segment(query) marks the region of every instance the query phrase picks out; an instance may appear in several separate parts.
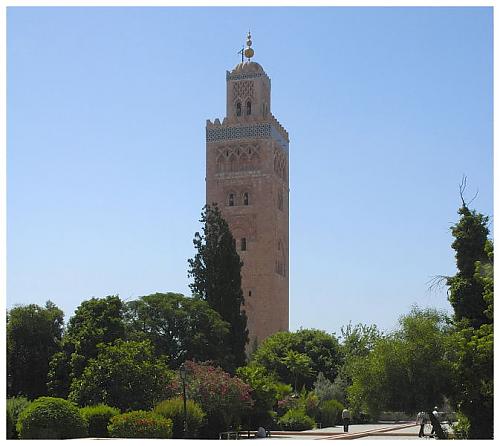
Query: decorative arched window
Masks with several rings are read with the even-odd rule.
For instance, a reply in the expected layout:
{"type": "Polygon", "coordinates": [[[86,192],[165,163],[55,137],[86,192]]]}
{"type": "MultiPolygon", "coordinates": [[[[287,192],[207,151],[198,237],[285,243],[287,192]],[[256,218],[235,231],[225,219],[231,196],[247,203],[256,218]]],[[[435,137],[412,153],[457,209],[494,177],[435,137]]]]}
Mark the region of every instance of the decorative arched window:
{"type": "Polygon", "coordinates": [[[247,115],[251,115],[251,102],[249,101],[247,101],[246,106],[246,113],[247,115]]]}
{"type": "Polygon", "coordinates": [[[230,206],[234,206],[234,194],[232,193],[230,193],[228,199],[228,205],[230,206]]]}
{"type": "Polygon", "coordinates": [[[243,203],[245,206],[249,205],[249,195],[246,191],[243,196],[243,203]]]}
{"type": "Polygon", "coordinates": [[[239,102],[237,102],[236,107],[236,116],[241,116],[241,103],[239,102]]]}
{"type": "Polygon", "coordinates": [[[247,249],[247,247],[246,238],[242,237],[240,243],[240,247],[241,251],[246,251],[247,249]]]}

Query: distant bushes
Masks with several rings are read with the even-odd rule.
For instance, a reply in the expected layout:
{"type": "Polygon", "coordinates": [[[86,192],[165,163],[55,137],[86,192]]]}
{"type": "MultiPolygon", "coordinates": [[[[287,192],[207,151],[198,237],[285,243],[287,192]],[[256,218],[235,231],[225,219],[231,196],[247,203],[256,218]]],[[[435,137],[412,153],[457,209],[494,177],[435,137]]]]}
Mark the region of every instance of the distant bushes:
{"type": "Polygon", "coordinates": [[[167,439],[172,438],[172,420],[165,418],[157,413],[141,411],[134,411],[114,416],[110,421],[108,428],[109,436],[115,438],[148,438],[167,439]]]}
{"type": "Polygon", "coordinates": [[[103,404],[95,406],[90,406],[80,409],[80,413],[88,425],[88,433],[90,437],[101,438],[105,438],[109,437],[108,429],[107,428],[111,418],[120,414],[120,410],[103,404]]]}
{"type": "MultiPolygon", "coordinates": [[[[168,419],[171,419],[173,423],[173,438],[184,438],[184,413],[183,398],[174,398],[160,402],[154,409],[154,412],[168,419]]],[[[205,413],[197,403],[191,400],[186,400],[186,407],[187,429],[187,438],[196,438],[199,429],[204,423],[205,413]]]]}
{"type": "Polygon", "coordinates": [[[322,427],[329,427],[341,424],[342,423],[341,416],[342,411],[344,407],[339,401],[335,400],[328,400],[322,402],[319,407],[319,411],[317,419],[321,424],[322,427]]]}
{"type": "Polygon", "coordinates": [[[279,420],[279,427],[284,430],[291,431],[300,431],[314,429],[315,425],[314,419],[307,415],[303,408],[289,409],[279,420]]]}
{"type": "Polygon", "coordinates": [[[45,397],[40,397],[25,407],[19,415],[17,423],[17,429],[20,439],[58,439],[81,438],[87,436],[87,425],[76,406],[72,403],[61,398],[45,397]]]}

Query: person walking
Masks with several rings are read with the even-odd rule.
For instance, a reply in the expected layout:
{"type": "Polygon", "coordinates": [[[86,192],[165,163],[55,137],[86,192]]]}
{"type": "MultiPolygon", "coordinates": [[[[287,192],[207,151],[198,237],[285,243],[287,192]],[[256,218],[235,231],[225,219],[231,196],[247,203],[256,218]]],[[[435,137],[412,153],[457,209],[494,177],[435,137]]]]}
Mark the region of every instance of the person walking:
{"type": "Polygon", "coordinates": [[[344,429],[344,432],[348,432],[349,424],[350,424],[351,416],[350,412],[346,407],[342,412],[342,417],[344,429]]]}
{"type": "MultiPolygon", "coordinates": [[[[436,422],[439,422],[439,418],[438,409],[437,407],[434,407],[432,414],[434,416],[436,420],[436,422]]],[[[430,435],[433,436],[435,432],[435,428],[433,423],[432,425],[432,429],[430,435]]]]}
{"type": "Polygon", "coordinates": [[[422,411],[417,414],[416,423],[418,425],[420,425],[420,428],[418,436],[420,437],[420,438],[425,436],[424,431],[425,426],[426,422],[426,417],[425,412],[422,411]]]}

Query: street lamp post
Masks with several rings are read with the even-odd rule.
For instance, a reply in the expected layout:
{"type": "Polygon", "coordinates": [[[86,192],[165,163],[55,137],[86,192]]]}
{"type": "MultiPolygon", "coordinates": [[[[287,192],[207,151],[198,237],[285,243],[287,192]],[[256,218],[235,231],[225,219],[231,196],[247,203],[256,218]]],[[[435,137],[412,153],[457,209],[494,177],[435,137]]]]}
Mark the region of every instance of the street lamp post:
{"type": "Polygon", "coordinates": [[[186,378],[187,372],[184,364],[182,364],[179,369],[180,377],[182,382],[183,392],[183,398],[184,420],[184,438],[187,438],[187,416],[186,395],[186,378]]]}

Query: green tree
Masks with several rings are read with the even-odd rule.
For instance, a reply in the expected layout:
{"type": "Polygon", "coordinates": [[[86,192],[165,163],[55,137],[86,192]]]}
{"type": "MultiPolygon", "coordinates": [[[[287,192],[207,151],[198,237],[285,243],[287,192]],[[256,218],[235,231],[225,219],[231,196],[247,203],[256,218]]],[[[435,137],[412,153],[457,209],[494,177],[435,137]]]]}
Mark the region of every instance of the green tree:
{"type": "Polygon", "coordinates": [[[452,245],[456,252],[457,272],[455,276],[448,278],[449,292],[449,299],[455,311],[456,331],[451,353],[456,374],[455,380],[456,384],[454,400],[458,408],[468,421],[468,437],[472,439],[484,439],[493,438],[493,298],[494,294],[493,263],[493,243],[487,239],[489,232],[487,227],[488,217],[469,209],[464,202],[459,211],[460,221],[451,228],[455,239],[452,245]]]}
{"type": "Polygon", "coordinates": [[[227,224],[216,205],[204,207],[200,221],[203,225],[203,234],[196,232],[193,242],[197,252],[194,258],[188,260],[189,266],[188,275],[194,280],[190,287],[194,294],[204,300],[216,311],[221,315],[222,319],[230,324],[230,333],[226,340],[226,344],[230,352],[229,361],[232,365],[227,367],[228,371],[232,371],[246,363],[245,347],[248,341],[247,318],[243,309],[244,299],[241,287],[241,268],[243,264],[236,250],[235,241],[227,224]]]}
{"type": "Polygon", "coordinates": [[[156,293],[127,303],[126,319],[130,339],[148,339],[153,344],[157,355],[165,355],[168,359],[170,367],[177,369],[186,359],[201,361],[212,360],[222,366],[227,365],[226,360],[228,352],[225,342],[229,333],[229,324],[221,319],[220,315],[209,306],[207,302],[197,298],[187,298],[181,294],[169,293],[164,294],[156,293]]]}
{"type": "Polygon", "coordinates": [[[50,358],[55,353],[61,348],[61,340],[63,329],[63,312],[51,302],[47,301],[44,308],[34,304],[23,306],[17,306],[8,311],[7,318],[7,384],[9,396],[23,395],[31,399],[47,394],[47,376],[50,358]]]}
{"type": "Polygon", "coordinates": [[[483,264],[489,264],[488,254],[485,248],[489,231],[487,227],[489,218],[473,210],[472,211],[464,204],[459,210],[460,219],[451,229],[454,239],[452,246],[456,253],[457,275],[448,278],[447,283],[449,287],[449,300],[454,310],[455,320],[473,328],[478,328],[483,324],[490,323],[485,313],[488,307],[483,297],[485,285],[476,274],[476,262],[483,264]]]}
{"type": "Polygon", "coordinates": [[[138,342],[118,340],[111,344],[98,344],[98,353],[96,359],[90,359],[81,376],[72,380],[69,398],[82,407],[103,404],[118,408],[123,411],[146,409],[151,409],[155,403],[165,399],[169,396],[168,386],[172,379],[173,374],[167,366],[165,357],[156,357],[149,341],[138,342]]]}
{"type": "Polygon", "coordinates": [[[285,383],[294,385],[296,377],[287,364],[285,360],[290,351],[305,355],[310,359],[310,365],[311,373],[297,375],[296,387],[300,389],[303,385],[310,390],[313,386],[316,377],[320,371],[330,380],[334,380],[343,362],[340,345],[336,337],[320,330],[310,329],[302,329],[295,332],[278,332],[265,339],[253,355],[252,363],[262,366],[270,372],[276,374],[279,380],[285,383]]]}
{"type": "Polygon", "coordinates": [[[98,345],[102,343],[111,343],[118,339],[125,339],[124,304],[118,296],[108,296],[104,298],[93,298],[82,302],[68,322],[64,336],[62,353],[55,355],[51,360],[48,381],[48,387],[51,395],[65,398],[68,394],[69,388],[73,379],[80,377],[89,361],[97,356],[98,345]]]}
{"type": "Polygon", "coordinates": [[[348,400],[355,411],[366,411],[375,417],[383,410],[402,411],[408,413],[413,413],[422,410],[427,410],[442,403],[443,397],[451,392],[452,367],[446,353],[450,342],[450,327],[446,315],[432,309],[419,309],[415,306],[409,314],[400,318],[400,326],[398,330],[377,340],[372,351],[356,360],[351,369],[352,375],[352,384],[348,389],[348,400]]]}
{"type": "Polygon", "coordinates": [[[251,398],[255,402],[248,415],[250,428],[257,426],[268,426],[272,423],[271,412],[283,390],[283,384],[279,382],[276,376],[268,372],[264,367],[254,364],[249,364],[248,366],[242,367],[237,370],[237,376],[251,387],[251,398]]]}
{"type": "Polygon", "coordinates": [[[287,368],[293,377],[294,383],[294,391],[297,392],[297,384],[299,376],[303,381],[313,374],[311,366],[311,359],[307,355],[303,353],[299,353],[293,350],[288,350],[284,356],[281,360],[287,368]]]}

